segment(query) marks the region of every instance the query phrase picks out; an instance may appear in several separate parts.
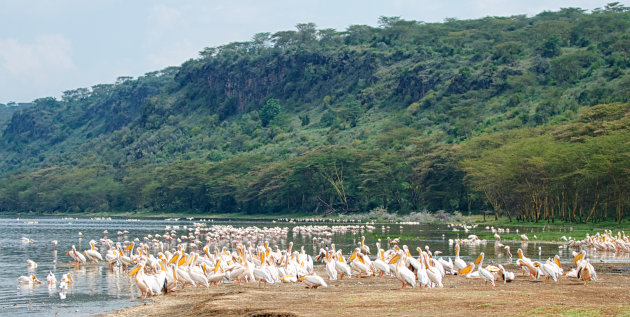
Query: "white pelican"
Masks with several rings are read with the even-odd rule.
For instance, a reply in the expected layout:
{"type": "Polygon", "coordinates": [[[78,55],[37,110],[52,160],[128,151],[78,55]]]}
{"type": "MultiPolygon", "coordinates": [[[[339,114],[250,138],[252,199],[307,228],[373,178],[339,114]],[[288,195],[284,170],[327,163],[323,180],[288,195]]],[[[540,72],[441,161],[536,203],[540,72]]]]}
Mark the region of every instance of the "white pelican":
{"type": "Polygon", "coordinates": [[[423,254],[424,262],[426,269],[426,273],[429,278],[430,281],[438,287],[441,288],[443,287],[442,279],[443,275],[440,271],[438,266],[434,265],[436,263],[432,261],[429,261],[428,254],[424,253],[423,254]]]}
{"type": "Polygon", "coordinates": [[[128,274],[130,277],[135,275],[135,279],[136,285],[139,289],[142,296],[146,297],[153,294],[149,282],[144,273],[145,262],[141,262],[133,268],[131,270],[128,274]]]}
{"type": "Polygon", "coordinates": [[[290,274],[280,277],[280,279],[282,283],[294,283],[298,282],[297,276],[296,276],[292,274],[290,274]]]}
{"type": "Polygon", "coordinates": [[[22,237],[20,240],[21,242],[25,244],[32,243],[35,241],[26,237],[22,237]]]}
{"type": "Polygon", "coordinates": [[[84,251],[84,255],[92,262],[103,261],[102,255],[96,250],[95,246],[96,242],[95,240],[90,240],[89,244],[91,248],[87,250],[84,251]]]}
{"type": "Polygon", "coordinates": [[[26,262],[26,267],[29,269],[34,269],[38,267],[37,263],[29,259],[27,259],[26,262]]]}
{"type": "Polygon", "coordinates": [[[529,241],[529,239],[526,234],[521,234],[520,236],[523,241],[529,241]]]}
{"type": "Polygon", "coordinates": [[[351,269],[344,259],[341,250],[338,250],[336,256],[337,258],[335,262],[335,267],[336,269],[339,274],[339,279],[343,279],[344,275],[346,275],[351,278],[351,269]]]}
{"type": "Polygon", "coordinates": [[[209,286],[209,282],[206,276],[207,272],[206,266],[204,262],[200,269],[198,266],[188,265],[188,272],[187,272],[192,280],[194,280],[196,284],[204,285],[207,289],[209,286]]]}
{"type": "Polygon", "coordinates": [[[327,287],[327,283],[324,280],[324,279],[317,275],[313,274],[314,275],[309,275],[301,276],[299,279],[305,284],[306,288],[317,288],[321,286],[322,287],[327,287]]]}
{"type": "Polygon", "coordinates": [[[23,285],[28,285],[30,286],[40,284],[44,283],[40,281],[36,278],[35,274],[33,274],[29,276],[20,276],[17,280],[18,284],[23,285]]]}
{"type": "Polygon", "coordinates": [[[455,259],[453,262],[454,265],[456,270],[460,271],[467,267],[467,264],[461,259],[459,255],[460,251],[460,246],[458,242],[455,247],[455,259]]]}
{"type": "Polygon", "coordinates": [[[76,251],[76,248],[73,244],[71,250],[65,255],[69,255],[74,259],[74,263],[77,264],[84,264],[86,263],[86,259],[84,255],[76,251]]]}
{"type": "Polygon", "coordinates": [[[52,271],[49,271],[49,273],[47,277],[47,284],[53,286],[53,288],[56,283],[56,278],[52,271]]]}
{"type": "Polygon", "coordinates": [[[515,279],[515,274],[512,272],[507,271],[500,263],[499,265],[498,265],[501,270],[502,275],[501,275],[504,282],[504,283],[511,282],[515,279]]]}
{"type": "Polygon", "coordinates": [[[261,265],[260,267],[255,267],[252,272],[256,280],[259,281],[259,285],[260,287],[260,283],[271,284],[275,283],[270,273],[266,268],[266,264],[265,253],[263,252],[260,259],[261,265]]]}
{"type": "Polygon", "coordinates": [[[348,261],[350,261],[350,267],[357,271],[359,275],[358,277],[361,278],[362,275],[365,274],[369,277],[372,273],[372,272],[370,268],[365,262],[363,258],[363,254],[361,253],[360,252],[360,248],[356,248],[354,253],[348,258],[348,261]]]}
{"type": "Polygon", "coordinates": [[[550,263],[549,259],[546,263],[541,263],[537,261],[533,264],[538,268],[542,268],[542,270],[545,274],[546,276],[545,281],[548,281],[550,277],[557,283],[558,281],[558,276],[560,276],[560,273],[556,266],[550,263]]]}
{"type": "Polygon", "coordinates": [[[390,269],[389,265],[385,262],[384,253],[383,249],[378,248],[377,255],[375,261],[371,262],[376,271],[380,272],[380,277],[384,274],[390,274],[390,269]]]}
{"type": "Polygon", "coordinates": [[[479,275],[486,283],[486,285],[489,281],[494,288],[495,286],[495,276],[491,272],[484,268],[483,267],[483,261],[485,256],[484,252],[481,252],[480,256],[481,260],[478,259],[476,262],[479,262],[479,266],[478,269],[479,275]]]}
{"type": "Polygon", "coordinates": [[[328,251],[321,248],[320,253],[316,258],[315,257],[316,261],[323,261],[325,264],[326,270],[329,280],[337,280],[338,273],[335,264],[334,256],[332,251],[328,251]]]}
{"type": "Polygon", "coordinates": [[[64,283],[67,287],[68,286],[72,285],[73,281],[72,277],[70,273],[65,273],[67,274],[63,274],[61,279],[60,283],[64,283]]]}
{"type": "Polygon", "coordinates": [[[361,253],[368,255],[370,254],[370,250],[369,246],[365,244],[365,236],[361,236],[361,238],[360,249],[361,253]]]}
{"type": "Polygon", "coordinates": [[[522,259],[518,259],[516,263],[519,267],[520,266],[524,273],[529,274],[531,280],[533,278],[538,279],[539,276],[541,271],[533,264],[533,262],[522,259]]]}
{"type": "Polygon", "coordinates": [[[412,288],[416,286],[416,279],[414,274],[403,264],[406,263],[406,258],[405,260],[406,254],[401,250],[390,260],[389,264],[396,264],[395,269],[395,275],[398,280],[402,282],[402,288],[409,284],[412,288]]]}

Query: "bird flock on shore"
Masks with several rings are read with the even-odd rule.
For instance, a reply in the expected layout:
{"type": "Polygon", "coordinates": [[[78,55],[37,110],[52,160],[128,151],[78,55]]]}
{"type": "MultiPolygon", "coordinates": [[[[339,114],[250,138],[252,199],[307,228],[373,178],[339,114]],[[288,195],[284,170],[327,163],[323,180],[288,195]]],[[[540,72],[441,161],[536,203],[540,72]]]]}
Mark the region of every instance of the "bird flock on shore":
{"type": "MultiPolygon", "coordinates": [[[[451,240],[455,245],[455,254],[446,257],[441,251],[433,251],[427,246],[413,250],[406,245],[401,245],[401,238],[387,239],[387,249],[383,248],[382,242],[379,238],[370,249],[363,236],[354,248],[345,254],[331,240],[333,233],[361,233],[374,231],[377,227],[368,225],[330,226],[307,226],[260,228],[254,226],[243,228],[221,225],[212,225],[208,227],[206,223],[196,223],[190,227],[168,226],[162,232],[129,241],[115,242],[106,238],[89,241],[89,249],[80,252],[73,244],[65,254],[71,258],[75,266],[92,265],[108,265],[110,270],[118,270],[133,278],[141,296],[157,296],[189,287],[208,287],[231,283],[257,283],[261,287],[281,283],[301,283],[308,288],[327,287],[330,281],[352,278],[395,278],[405,287],[439,288],[444,286],[443,280],[446,274],[469,278],[477,278],[494,287],[497,282],[509,283],[515,279],[516,274],[507,270],[503,265],[484,264],[485,255],[482,251],[474,262],[465,262],[460,256],[461,245],[486,242],[471,234],[467,239],[451,240]],[[287,240],[290,229],[294,234],[313,235],[313,249],[320,249],[313,255],[307,254],[304,246],[296,247],[293,242],[288,242],[288,248],[282,250],[276,243],[280,240],[287,240]],[[326,277],[319,276],[313,269],[317,262],[325,266],[326,277]]],[[[522,250],[518,248],[515,264],[522,269],[522,275],[534,279],[542,278],[556,282],[561,278],[576,278],[585,283],[597,280],[597,273],[587,257],[587,252],[610,251],[621,253],[630,251],[630,242],[624,231],[616,233],[608,230],[587,236],[584,240],[563,239],[568,246],[578,250],[573,252],[572,268],[565,272],[558,255],[543,262],[527,258],[522,250]]],[[[53,272],[49,272],[45,282],[41,281],[33,274],[20,276],[17,281],[20,286],[34,286],[46,283],[49,287],[58,288],[60,298],[65,298],[67,289],[71,288],[74,282],[71,273],[63,274],[58,283],[53,272]]],[[[26,265],[30,271],[36,270],[38,264],[27,258],[26,265]]],[[[511,264],[512,256],[508,246],[503,246],[511,264]]],[[[117,231],[118,237],[127,237],[128,231],[117,231]]],[[[20,241],[25,244],[34,243],[31,239],[24,237],[20,241]]],[[[57,248],[57,241],[50,241],[53,248],[57,248]]],[[[495,234],[496,243],[500,244],[497,230],[495,234]]]]}

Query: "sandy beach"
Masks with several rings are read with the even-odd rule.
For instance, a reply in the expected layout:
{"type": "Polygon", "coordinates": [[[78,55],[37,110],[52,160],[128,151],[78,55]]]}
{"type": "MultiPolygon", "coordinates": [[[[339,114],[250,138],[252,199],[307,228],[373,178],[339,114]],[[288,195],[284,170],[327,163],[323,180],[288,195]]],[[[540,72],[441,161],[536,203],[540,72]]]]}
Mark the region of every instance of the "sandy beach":
{"type": "MultiPolygon", "coordinates": [[[[573,278],[562,277],[558,283],[541,279],[532,281],[526,276],[521,276],[521,269],[511,264],[505,268],[516,273],[516,280],[506,284],[499,282],[495,288],[485,284],[480,280],[448,275],[444,279],[444,288],[439,289],[401,288],[401,283],[389,277],[376,277],[352,278],[329,282],[328,288],[306,289],[302,283],[292,284],[278,284],[261,287],[257,283],[220,285],[209,289],[188,287],[182,290],[146,300],[138,299],[136,305],[105,315],[120,317],[155,316],[344,316],[363,317],[366,313],[372,316],[417,316],[422,315],[445,316],[463,315],[470,316],[586,316],[601,316],[630,315],[630,264],[615,264],[595,263],[600,281],[584,283],[573,278]]],[[[316,266],[315,270],[319,275],[326,277],[323,266],[316,266]]],[[[564,264],[566,270],[572,264],[564,264]]]]}

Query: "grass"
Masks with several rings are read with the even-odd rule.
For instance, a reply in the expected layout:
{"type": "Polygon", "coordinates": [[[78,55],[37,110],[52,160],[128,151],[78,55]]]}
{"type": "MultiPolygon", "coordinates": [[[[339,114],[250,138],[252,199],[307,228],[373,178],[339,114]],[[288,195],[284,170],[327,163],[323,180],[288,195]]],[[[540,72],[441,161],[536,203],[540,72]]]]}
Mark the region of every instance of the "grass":
{"type": "Polygon", "coordinates": [[[528,311],[524,314],[527,316],[550,316],[557,317],[555,316],[570,317],[582,317],[601,316],[602,314],[601,310],[597,309],[585,309],[579,308],[566,310],[560,307],[539,307],[528,311]]]}

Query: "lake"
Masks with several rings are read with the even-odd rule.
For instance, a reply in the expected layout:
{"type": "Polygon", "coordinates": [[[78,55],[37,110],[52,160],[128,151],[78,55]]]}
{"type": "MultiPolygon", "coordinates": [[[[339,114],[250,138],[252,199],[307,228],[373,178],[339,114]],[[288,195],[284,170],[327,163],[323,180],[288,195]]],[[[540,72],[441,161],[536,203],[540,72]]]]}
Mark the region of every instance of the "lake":
{"type": "MultiPolygon", "coordinates": [[[[432,251],[441,250],[444,256],[454,256],[454,245],[449,243],[449,239],[465,238],[470,234],[476,234],[489,231],[480,227],[471,229],[467,232],[454,230],[445,224],[441,225],[380,223],[370,224],[361,223],[297,222],[261,220],[262,221],[179,219],[148,220],[130,219],[37,217],[19,218],[2,216],[0,220],[0,283],[6,286],[0,289],[0,315],[13,316],[49,316],[57,313],[61,316],[82,316],[108,312],[143,301],[132,279],[118,270],[110,271],[106,265],[87,265],[79,269],[72,266],[72,258],[66,254],[74,244],[79,251],[89,249],[89,240],[111,239],[115,243],[135,240],[150,241],[147,235],[164,235],[167,228],[178,232],[178,236],[197,225],[209,229],[218,226],[230,226],[234,228],[257,227],[256,233],[244,236],[232,235],[209,238],[203,242],[218,247],[227,246],[231,248],[240,241],[250,241],[254,244],[261,244],[267,239],[271,246],[277,245],[282,249],[287,248],[290,241],[294,241],[294,249],[304,246],[307,253],[316,254],[320,247],[335,243],[337,249],[342,249],[347,256],[359,242],[362,235],[366,235],[366,243],[374,251],[376,239],[380,238],[384,249],[388,247],[387,238],[402,237],[400,244],[407,244],[415,255],[415,248],[429,246],[432,251]],[[53,272],[59,281],[62,274],[71,273],[75,282],[67,292],[65,299],[60,299],[58,288],[49,288],[46,284],[30,287],[17,286],[18,276],[35,273],[38,279],[45,282],[49,271],[53,272]],[[26,269],[26,259],[34,260],[39,266],[35,269],[26,269]],[[23,237],[33,239],[33,243],[24,243],[19,240],[23,237]],[[51,244],[52,239],[59,241],[56,247],[51,244]],[[271,233],[275,229],[285,232],[280,234],[271,233]]],[[[544,259],[559,253],[564,262],[571,260],[571,250],[559,243],[526,242],[504,242],[505,246],[510,245],[515,258],[517,250],[520,246],[531,259],[544,259]]],[[[475,245],[463,245],[460,256],[468,262],[484,251],[487,263],[507,261],[503,248],[496,248],[494,240],[475,245]]],[[[628,255],[601,254],[588,254],[591,259],[607,261],[628,261],[628,255]]],[[[156,239],[165,242],[165,250],[176,247],[177,240],[156,239]]],[[[97,247],[104,256],[107,247],[98,242],[97,247]]]]}

